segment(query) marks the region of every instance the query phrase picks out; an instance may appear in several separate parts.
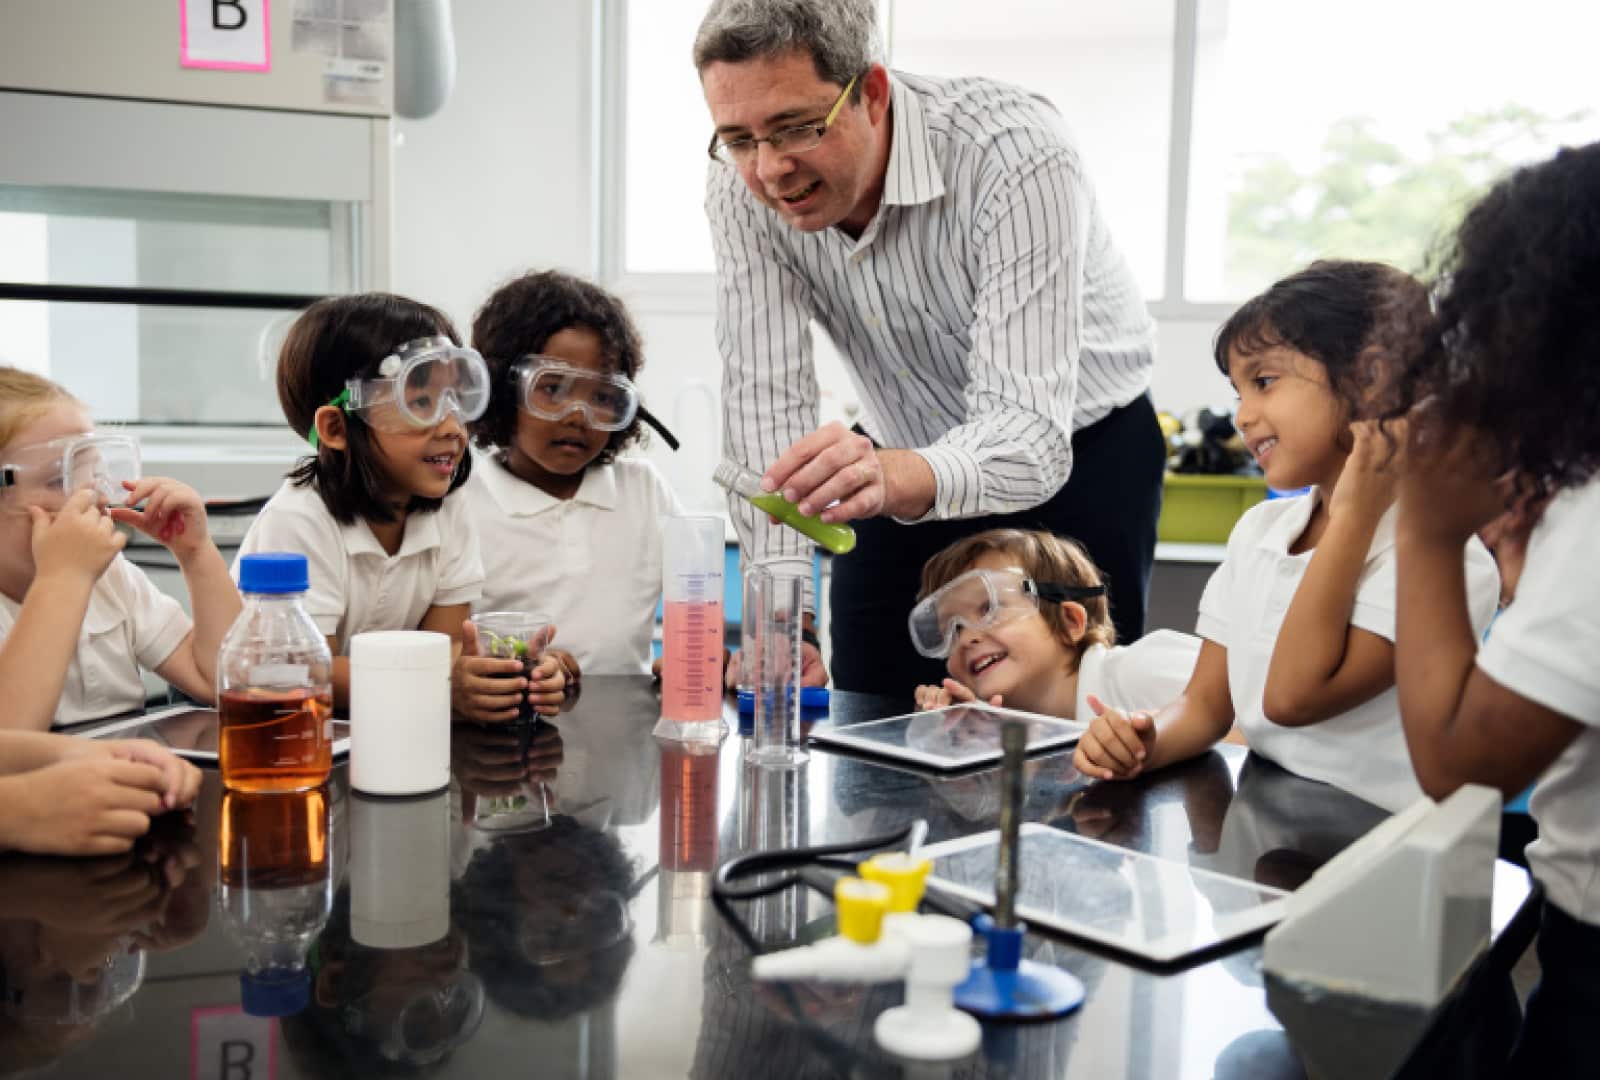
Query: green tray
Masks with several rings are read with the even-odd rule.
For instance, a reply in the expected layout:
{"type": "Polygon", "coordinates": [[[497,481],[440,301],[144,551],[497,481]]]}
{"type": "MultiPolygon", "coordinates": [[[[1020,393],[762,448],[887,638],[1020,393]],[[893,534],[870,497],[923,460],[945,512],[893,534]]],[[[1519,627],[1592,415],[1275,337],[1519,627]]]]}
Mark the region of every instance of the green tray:
{"type": "Polygon", "coordinates": [[[1251,507],[1267,498],[1267,489],[1263,477],[1193,475],[1168,473],[1165,478],[1164,499],[1158,526],[1158,539],[1162,541],[1225,543],[1237,520],[1251,507]]]}

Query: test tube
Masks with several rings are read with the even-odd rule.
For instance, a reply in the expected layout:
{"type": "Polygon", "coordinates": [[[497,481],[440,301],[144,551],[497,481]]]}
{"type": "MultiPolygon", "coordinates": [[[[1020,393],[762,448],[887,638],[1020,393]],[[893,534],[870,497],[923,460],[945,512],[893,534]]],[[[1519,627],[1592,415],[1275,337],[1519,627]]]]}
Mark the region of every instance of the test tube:
{"type": "Polygon", "coordinates": [[[724,525],[721,517],[673,515],[666,520],[663,537],[663,641],[661,720],[653,731],[658,737],[715,742],[724,735],[722,720],[723,570],[725,546],[724,525]]]}
{"type": "Polygon", "coordinates": [[[799,743],[803,598],[803,578],[761,570],[758,579],[759,617],[755,639],[754,738],[746,753],[747,760],[764,767],[793,767],[804,763],[808,756],[799,743]]]}

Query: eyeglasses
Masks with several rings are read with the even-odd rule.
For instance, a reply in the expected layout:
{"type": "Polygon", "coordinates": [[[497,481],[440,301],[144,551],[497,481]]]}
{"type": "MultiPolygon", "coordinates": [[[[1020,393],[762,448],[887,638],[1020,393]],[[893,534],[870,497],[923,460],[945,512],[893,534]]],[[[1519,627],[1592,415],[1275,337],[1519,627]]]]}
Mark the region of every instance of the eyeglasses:
{"type": "MultiPolygon", "coordinates": [[[[486,363],[475,350],[457,346],[445,336],[435,336],[407,342],[380,363],[378,379],[350,379],[341,393],[328,403],[348,413],[358,414],[373,429],[392,432],[413,431],[441,424],[447,414],[453,414],[464,424],[478,419],[487,411],[490,377],[486,363]]],[[[319,442],[314,428],[307,438],[314,448],[319,442]]]]}
{"type": "Polygon", "coordinates": [[[558,421],[575,411],[579,413],[587,426],[603,431],[621,431],[633,422],[639,406],[639,394],[632,381],[623,376],[595,372],[540,355],[529,355],[512,370],[522,389],[522,407],[529,414],[544,420],[558,421]]]}
{"type": "Polygon", "coordinates": [[[1001,569],[974,569],[958,576],[919,602],[909,616],[908,625],[914,647],[923,655],[934,659],[948,656],[962,627],[978,630],[989,630],[1039,610],[1040,599],[1055,602],[1082,600],[1105,595],[1106,585],[1074,586],[1035,581],[1018,568],[1001,569]]]}
{"type": "Polygon", "coordinates": [[[803,153],[815,148],[832,125],[860,76],[854,76],[846,85],[823,120],[780,129],[765,137],[745,136],[721,142],[714,133],[707,148],[710,157],[725,164],[742,165],[755,160],[760,143],[768,143],[776,153],[803,153]]]}

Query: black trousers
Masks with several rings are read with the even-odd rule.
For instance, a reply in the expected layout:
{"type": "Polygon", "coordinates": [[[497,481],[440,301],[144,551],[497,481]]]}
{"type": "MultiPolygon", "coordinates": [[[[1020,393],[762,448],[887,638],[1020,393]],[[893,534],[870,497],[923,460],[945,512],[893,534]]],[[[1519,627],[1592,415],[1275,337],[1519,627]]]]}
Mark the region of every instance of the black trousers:
{"type": "Polygon", "coordinates": [[[859,542],[850,554],[833,558],[830,594],[831,675],[837,689],[908,697],[916,684],[937,682],[945,676],[943,661],[923,658],[911,645],[906,621],[917,594],[923,565],[930,557],[959,539],[993,528],[1041,529],[1080,541],[1108,581],[1111,612],[1119,642],[1130,642],[1142,635],[1161,503],[1165,448],[1150,400],[1146,394],[1073,436],[1074,464],[1066,484],[1044,504],[1018,513],[906,525],[882,517],[853,522],[859,542]]]}
{"type": "Polygon", "coordinates": [[[1568,1078],[1595,1076],[1595,1026],[1600,1017],[1600,927],[1575,919],[1547,900],[1544,904],[1537,945],[1541,980],[1528,999],[1523,1027],[1507,1075],[1513,1077],[1568,1078]]]}

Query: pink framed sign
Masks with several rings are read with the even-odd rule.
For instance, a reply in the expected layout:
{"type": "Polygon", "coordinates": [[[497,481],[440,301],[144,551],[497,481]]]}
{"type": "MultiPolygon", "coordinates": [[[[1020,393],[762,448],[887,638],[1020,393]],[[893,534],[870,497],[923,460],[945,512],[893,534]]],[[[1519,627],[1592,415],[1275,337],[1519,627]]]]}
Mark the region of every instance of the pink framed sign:
{"type": "Polygon", "coordinates": [[[180,0],[180,63],[181,67],[250,72],[268,72],[271,68],[270,0],[180,0]]]}

